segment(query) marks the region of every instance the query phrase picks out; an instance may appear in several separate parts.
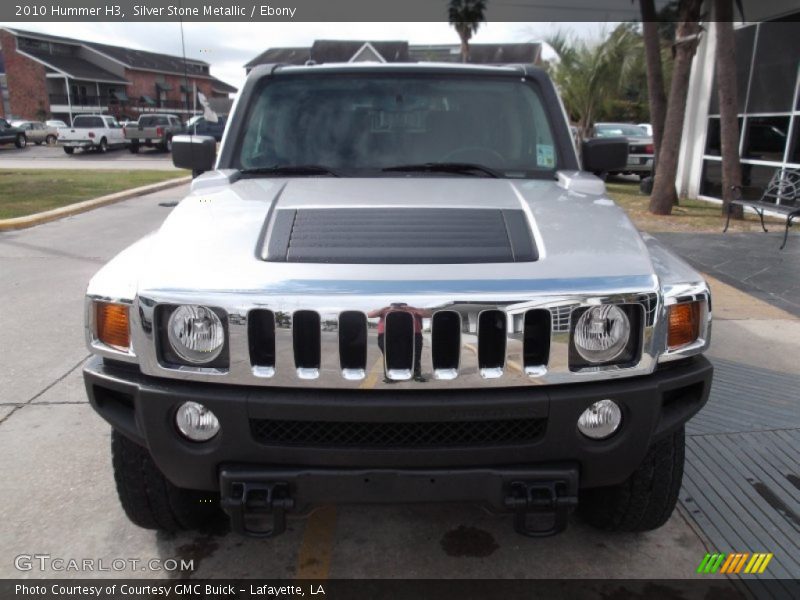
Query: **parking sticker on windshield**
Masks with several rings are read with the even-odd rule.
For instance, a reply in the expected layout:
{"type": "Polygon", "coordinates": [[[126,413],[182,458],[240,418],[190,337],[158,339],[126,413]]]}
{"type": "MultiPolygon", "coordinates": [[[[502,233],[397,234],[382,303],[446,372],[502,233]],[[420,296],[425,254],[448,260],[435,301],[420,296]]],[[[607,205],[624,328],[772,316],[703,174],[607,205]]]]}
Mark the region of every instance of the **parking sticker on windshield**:
{"type": "Polygon", "coordinates": [[[552,145],[537,144],[537,167],[553,168],[555,166],[554,149],[552,145]]]}

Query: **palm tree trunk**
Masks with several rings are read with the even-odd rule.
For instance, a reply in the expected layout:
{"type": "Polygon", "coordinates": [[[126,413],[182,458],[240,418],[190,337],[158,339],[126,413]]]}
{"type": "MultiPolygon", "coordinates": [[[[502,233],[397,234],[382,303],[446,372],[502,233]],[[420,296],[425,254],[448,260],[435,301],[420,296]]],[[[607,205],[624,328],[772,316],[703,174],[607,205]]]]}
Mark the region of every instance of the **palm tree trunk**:
{"type": "Polygon", "coordinates": [[[676,32],[673,73],[658,163],[649,208],[650,213],[661,215],[671,215],[672,206],[677,203],[677,193],[675,184],[692,60],[695,53],[700,30],[699,19],[702,0],[681,0],[679,7],[680,20],[676,32]]]}
{"type": "Polygon", "coordinates": [[[467,63],[469,59],[469,43],[466,37],[461,37],[460,51],[461,55],[461,63],[467,63]]]}
{"type": "Polygon", "coordinates": [[[731,208],[731,217],[738,219],[743,219],[743,210],[741,206],[730,206],[730,202],[735,196],[734,188],[741,185],[741,167],[739,151],[738,102],[737,95],[737,78],[735,56],[735,45],[733,25],[733,0],[715,0],[714,7],[717,32],[716,55],[716,77],[720,115],[720,131],[722,170],[722,183],[723,215],[731,208]]]}
{"type": "Polygon", "coordinates": [[[663,134],[667,102],[665,91],[661,57],[660,36],[656,19],[657,17],[653,0],[640,0],[640,9],[642,21],[647,77],[647,82],[650,112],[650,119],[653,130],[654,148],[653,171],[657,168],[660,146],[663,134]]]}

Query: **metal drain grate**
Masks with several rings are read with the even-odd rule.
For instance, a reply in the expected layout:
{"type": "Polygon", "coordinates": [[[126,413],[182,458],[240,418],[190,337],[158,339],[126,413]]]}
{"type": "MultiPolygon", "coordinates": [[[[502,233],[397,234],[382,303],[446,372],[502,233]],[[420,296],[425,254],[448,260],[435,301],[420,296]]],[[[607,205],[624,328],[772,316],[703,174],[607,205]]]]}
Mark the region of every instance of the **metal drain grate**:
{"type": "Polygon", "coordinates": [[[404,448],[432,446],[463,446],[526,443],[534,441],[544,433],[547,419],[525,419],[478,421],[427,422],[340,422],[251,419],[251,431],[255,440],[263,444],[338,447],[404,448]]]}

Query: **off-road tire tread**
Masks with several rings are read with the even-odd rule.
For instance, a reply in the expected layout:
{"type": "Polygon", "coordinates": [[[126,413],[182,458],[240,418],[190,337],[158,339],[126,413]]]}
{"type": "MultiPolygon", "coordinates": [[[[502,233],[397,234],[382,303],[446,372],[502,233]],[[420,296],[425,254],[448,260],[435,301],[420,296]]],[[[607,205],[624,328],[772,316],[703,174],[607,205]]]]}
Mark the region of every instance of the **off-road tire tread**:
{"type": "Polygon", "coordinates": [[[638,532],[653,530],[665,524],[675,508],[682,480],[685,455],[685,432],[682,428],[655,443],[649,450],[641,464],[627,480],[615,486],[587,490],[581,494],[579,510],[585,521],[594,526],[604,530],[638,532]]]}
{"type": "Polygon", "coordinates": [[[208,498],[210,494],[176,487],[164,477],[152,459],[148,451],[116,431],[112,431],[112,459],[117,489],[121,504],[129,519],[140,527],[171,532],[196,529],[206,525],[218,515],[217,502],[203,503],[199,500],[208,498]]]}

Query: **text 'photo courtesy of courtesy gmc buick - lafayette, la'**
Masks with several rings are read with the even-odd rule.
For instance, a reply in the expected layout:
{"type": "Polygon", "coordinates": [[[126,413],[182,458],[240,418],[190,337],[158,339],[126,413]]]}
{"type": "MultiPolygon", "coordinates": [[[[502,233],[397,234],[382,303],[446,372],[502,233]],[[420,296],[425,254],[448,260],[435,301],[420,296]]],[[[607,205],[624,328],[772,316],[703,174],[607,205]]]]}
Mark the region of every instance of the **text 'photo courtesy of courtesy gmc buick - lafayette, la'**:
{"type": "Polygon", "coordinates": [[[622,171],[627,165],[628,139],[605,138],[583,141],[579,160],[559,97],[547,75],[537,68],[423,64],[271,66],[253,68],[229,118],[218,157],[213,137],[174,136],[173,162],[196,173],[188,196],[177,205],[158,230],[123,251],[92,278],[86,295],[86,337],[92,355],[83,371],[91,406],[113,426],[111,452],[119,498],[130,520],[143,527],[169,531],[200,528],[227,513],[232,530],[263,538],[283,532],[287,519],[324,504],[441,502],[469,503],[512,514],[517,532],[539,537],[563,530],[572,511],[602,530],[646,531],[663,525],[674,510],[683,473],[685,423],[705,405],[713,369],[702,353],[709,347],[712,309],[708,286],[701,275],[651,237],[638,232],[592,172],[622,171]]]}

